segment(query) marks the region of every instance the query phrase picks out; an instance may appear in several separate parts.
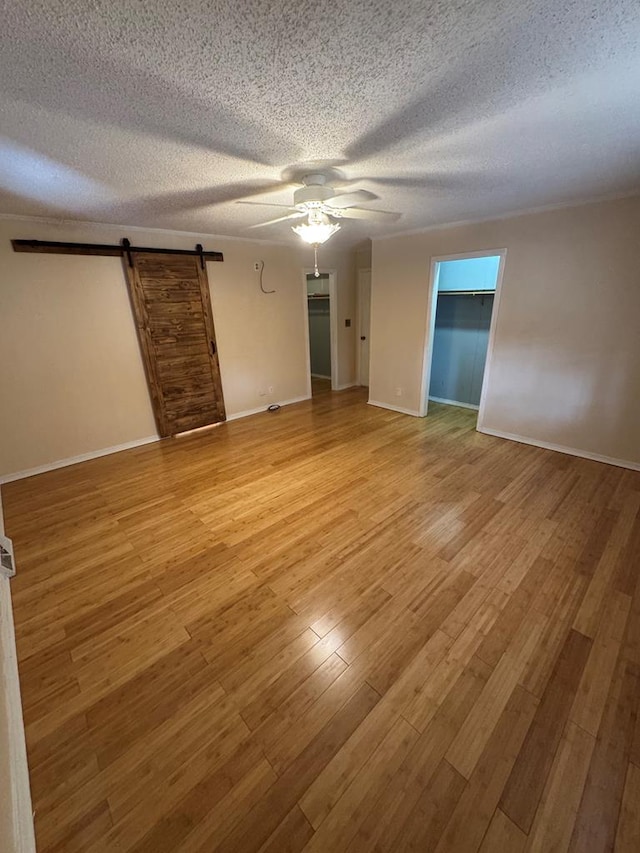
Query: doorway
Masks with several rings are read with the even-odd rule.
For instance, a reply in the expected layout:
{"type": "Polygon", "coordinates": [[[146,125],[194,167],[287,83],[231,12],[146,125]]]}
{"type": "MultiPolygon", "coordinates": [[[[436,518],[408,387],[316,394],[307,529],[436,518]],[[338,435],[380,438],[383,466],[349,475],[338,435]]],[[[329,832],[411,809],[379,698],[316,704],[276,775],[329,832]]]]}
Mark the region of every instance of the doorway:
{"type": "Polygon", "coordinates": [[[371,269],[361,269],[358,273],[358,303],[357,326],[357,351],[356,362],[358,384],[365,387],[369,387],[370,337],[371,277],[371,269]]]}
{"type": "Polygon", "coordinates": [[[336,349],[337,331],[335,327],[336,318],[335,305],[335,272],[331,270],[320,270],[317,277],[313,271],[305,270],[304,277],[306,308],[306,318],[308,361],[308,387],[310,396],[328,392],[335,388],[337,365],[336,349]]]}
{"type": "Polygon", "coordinates": [[[431,261],[431,295],[428,328],[428,346],[425,355],[421,414],[426,415],[429,401],[466,408],[482,412],[486,381],[490,365],[499,295],[506,250],[499,250],[436,258],[431,261]]]}

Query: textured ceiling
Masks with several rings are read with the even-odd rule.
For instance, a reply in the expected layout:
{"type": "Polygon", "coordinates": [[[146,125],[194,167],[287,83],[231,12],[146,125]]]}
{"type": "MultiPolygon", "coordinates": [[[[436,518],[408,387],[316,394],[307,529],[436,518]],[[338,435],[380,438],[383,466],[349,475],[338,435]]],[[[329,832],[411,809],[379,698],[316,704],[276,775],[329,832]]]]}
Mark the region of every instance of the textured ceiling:
{"type": "Polygon", "coordinates": [[[403,213],[399,221],[384,224],[347,221],[333,242],[342,246],[373,236],[640,188],[640,11],[637,0],[339,0],[323,3],[306,0],[218,0],[5,0],[0,38],[0,211],[294,241],[288,222],[249,232],[247,226],[277,216],[279,209],[236,204],[241,196],[260,202],[290,203],[292,190],[257,194],[316,160],[332,166],[344,189],[366,188],[381,197],[369,206],[403,213]]]}

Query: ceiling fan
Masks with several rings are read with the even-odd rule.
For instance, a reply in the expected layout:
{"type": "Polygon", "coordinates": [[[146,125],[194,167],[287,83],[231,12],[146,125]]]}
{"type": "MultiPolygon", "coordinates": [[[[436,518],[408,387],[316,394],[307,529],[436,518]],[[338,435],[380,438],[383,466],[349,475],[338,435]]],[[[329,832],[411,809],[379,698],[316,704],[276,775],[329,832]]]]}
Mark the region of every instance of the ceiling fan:
{"type": "Polygon", "coordinates": [[[313,173],[301,177],[302,186],[293,192],[293,206],[246,201],[238,203],[279,207],[289,211],[287,214],[249,227],[254,229],[271,225],[283,221],[307,218],[307,222],[291,228],[305,241],[315,246],[323,243],[340,229],[340,224],[334,220],[343,218],[376,221],[392,221],[400,217],[399,213],[364,208],[356,205],[378,199],[375,194],[365,190],[357,190],[338,194],[333,187],[328,184],[326,175],[320,173],[313,173]]]}

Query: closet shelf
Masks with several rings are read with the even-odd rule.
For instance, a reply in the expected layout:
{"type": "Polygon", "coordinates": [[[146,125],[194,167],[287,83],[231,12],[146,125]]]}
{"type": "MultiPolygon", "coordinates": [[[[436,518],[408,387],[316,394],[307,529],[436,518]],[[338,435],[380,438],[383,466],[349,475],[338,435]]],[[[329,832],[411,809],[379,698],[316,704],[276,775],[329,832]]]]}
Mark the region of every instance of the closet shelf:
{"type": "Polygon", "coordinates": [[[323,300],[328,299],[330,298],[329,294],[308,294],[307,298],[309,299],[307,300],[323,300]]]}

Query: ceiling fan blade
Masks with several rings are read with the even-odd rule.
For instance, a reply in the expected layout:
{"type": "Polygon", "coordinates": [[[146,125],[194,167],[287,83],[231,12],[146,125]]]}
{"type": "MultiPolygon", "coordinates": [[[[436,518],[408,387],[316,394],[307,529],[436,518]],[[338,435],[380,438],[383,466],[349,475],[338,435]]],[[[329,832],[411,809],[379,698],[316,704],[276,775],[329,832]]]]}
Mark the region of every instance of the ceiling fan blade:
{"type": "Polygon", "coordinates": [[[249,225],[249,229],[254,229],[263,227],[271,225],[282,221],[301,218],[308,214],[301,212],[294,213],[265,222],[250,226],[249,225]]]}
{"type": "Polygon", "coordinates": [[[399,219],[402,214],[395,212],[377,210],[372,210],[354,207],[350,207],[341,211],[340,218],[345,218],[369,220],[388,221],[399,219]]]}
{"type": "Polygon", "coordinates": [[[364,190],[357,190],[352,192],[343,193],[326,200],[324,204],[337,209],[346,208],[358,204],[376,200],[378,196],[371,192],[364,190]]]}
{"type": "Polygon", "coordinates": [[[239,204],[257,206],[263,206],[278,207],[293,211],[297,209],[292,206],[278,203],[243,201],[238,201],[235,203],[239,204]]]}

